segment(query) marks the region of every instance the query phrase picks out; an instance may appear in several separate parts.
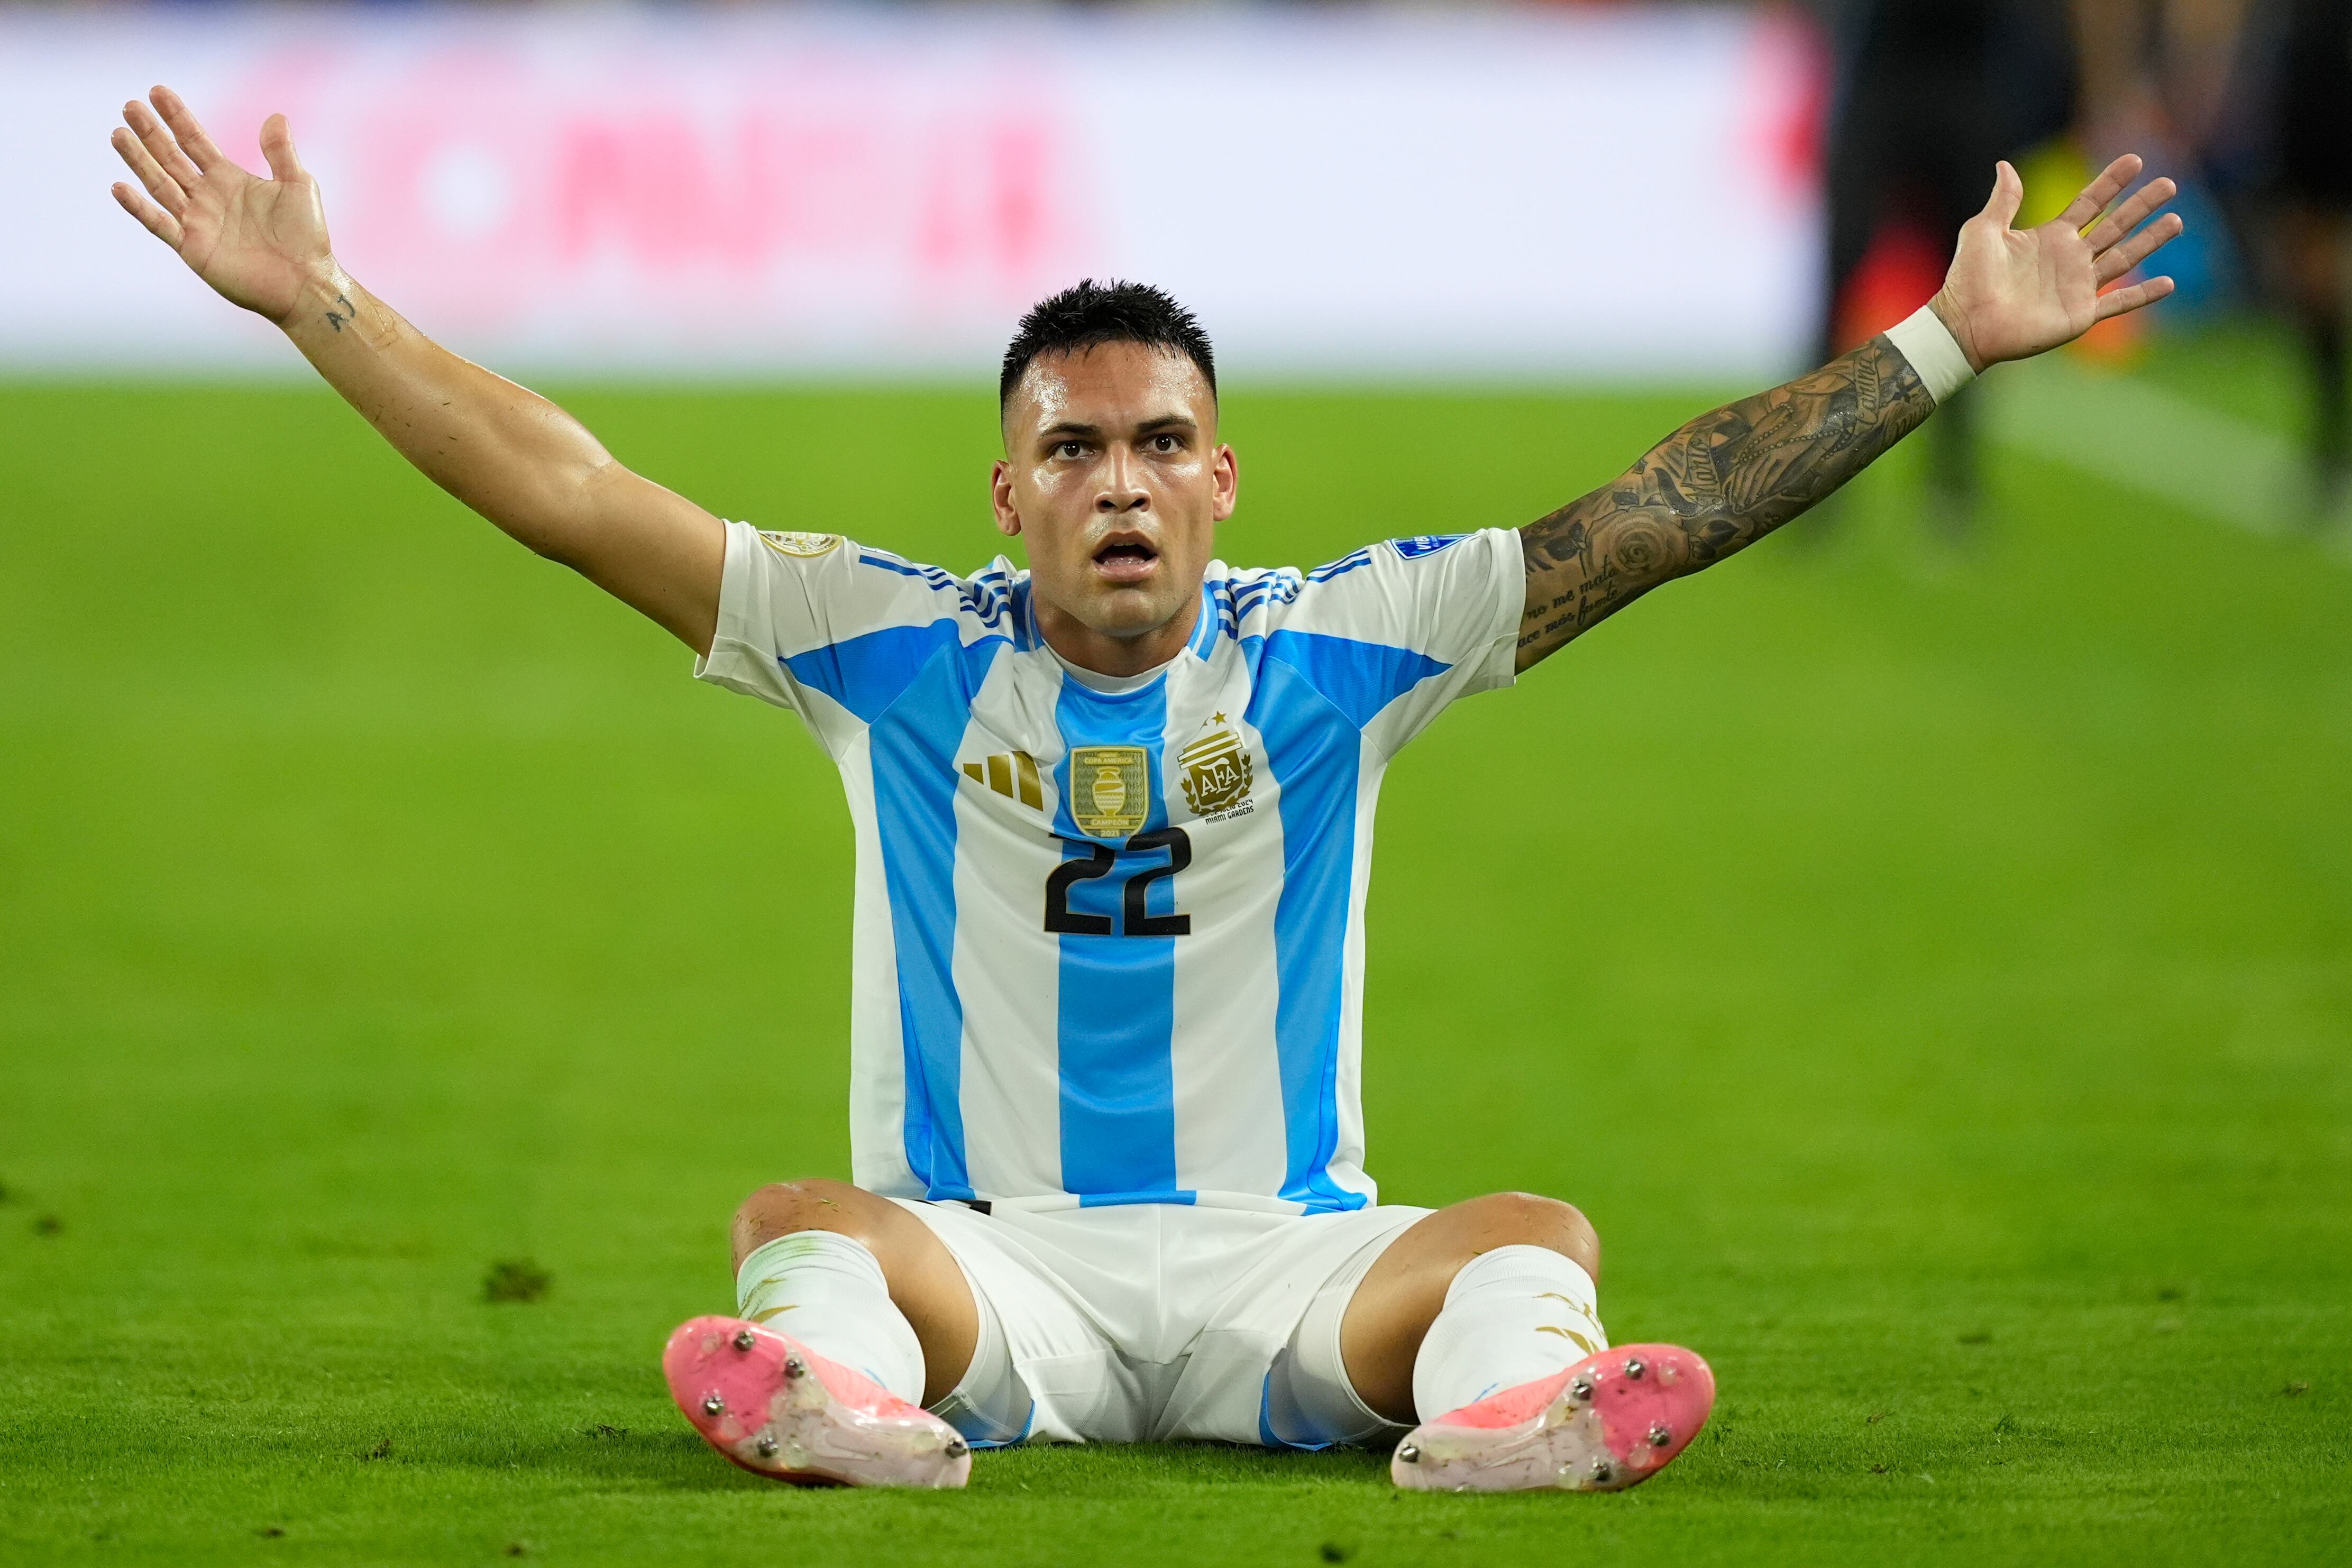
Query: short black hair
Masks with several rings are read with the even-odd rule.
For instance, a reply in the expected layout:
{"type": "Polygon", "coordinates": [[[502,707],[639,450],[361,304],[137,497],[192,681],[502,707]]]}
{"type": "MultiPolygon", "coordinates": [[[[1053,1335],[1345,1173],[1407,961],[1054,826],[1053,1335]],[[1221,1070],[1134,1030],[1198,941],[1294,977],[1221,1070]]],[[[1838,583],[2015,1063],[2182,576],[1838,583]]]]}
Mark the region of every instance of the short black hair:
{"type": "Polygon", "coordinates": [[[1194,315],[1166,292],[1153,286],[1113,279],[1100,284],[1087,277],[1036,304],[1024,316],[1003,358],[1000,379],[1000,409],[1005,408],[1029,366],[1041,353],[1082,351],[1108,342],[1132,342],[1187,356],[1200,371],[1214,398],[1216,379],[1212,344],[1194,315]]]}

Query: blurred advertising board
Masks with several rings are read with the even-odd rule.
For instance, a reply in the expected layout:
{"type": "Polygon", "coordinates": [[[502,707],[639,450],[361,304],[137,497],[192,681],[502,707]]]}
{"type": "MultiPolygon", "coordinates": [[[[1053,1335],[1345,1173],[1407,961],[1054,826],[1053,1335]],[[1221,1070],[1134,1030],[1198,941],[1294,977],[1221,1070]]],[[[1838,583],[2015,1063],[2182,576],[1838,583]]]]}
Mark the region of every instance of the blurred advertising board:
{"type": "Polygon", "coordinates": [[[1778,370],[1811,339],[1817,278],[1819,63],[1811,34],[1782,12],[1713,7],[1468,11],[615,10],[274,9],[209,7],[0,13],[0,370],[295,369],[274,332],[210,298],[106,193],[123,172],[106,143],[122,100],[158,80],[178,87],[229,152],[258,172],[257,127],[271,110],[288,112],[348,268],[431,333],[494,366],[593,373],[986,375],[1023,307],[1084,274],[1157,281],[1194,307],[1234,368],[1274,375],[1674,376],[1778,370]]]}

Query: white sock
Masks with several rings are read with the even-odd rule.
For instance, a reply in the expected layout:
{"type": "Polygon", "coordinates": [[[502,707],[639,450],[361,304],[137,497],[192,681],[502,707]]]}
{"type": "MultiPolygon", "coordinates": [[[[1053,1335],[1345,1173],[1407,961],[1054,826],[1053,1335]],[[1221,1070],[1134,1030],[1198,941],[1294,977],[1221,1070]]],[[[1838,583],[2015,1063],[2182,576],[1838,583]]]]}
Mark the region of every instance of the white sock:
{"type": "Polygon", "coordinates": [[[819,1354],[860,1372],[898,1397],[920,1405],[927,1371],[919,1340],[905,1316],[889,1297],[885,1274],[871,1249],[851,1238],[826,1230],[810,1230],[787,1235],[761,1246],[745,1258],[737,1276],[739,1316],[802,1342],[819,1354]]]}
{"type": "Polygon", "coordinates": [[[1531,1245],[1510,1245],[1482,1254],[1458,1271],[1417,1353],[1412,1383],[1416,1412],[1423,1421],[1452,1412],[1490,1395],[1560,1371],[1609,1343],[1597,1315],[1595,1283],[1580,1265],[1557,1251],[1531,1245]]]}

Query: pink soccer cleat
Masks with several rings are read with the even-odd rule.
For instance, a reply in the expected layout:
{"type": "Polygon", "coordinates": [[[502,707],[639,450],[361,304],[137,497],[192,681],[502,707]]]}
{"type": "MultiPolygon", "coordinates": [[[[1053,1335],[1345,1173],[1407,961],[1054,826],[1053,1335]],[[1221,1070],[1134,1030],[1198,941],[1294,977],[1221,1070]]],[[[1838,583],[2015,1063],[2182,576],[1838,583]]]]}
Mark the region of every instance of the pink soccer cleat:
{"type": "Polygon", "coordinates": [[[731,1317],[707,1316],[691,1319],[672,1333],[662,1356],[664,1373],[674,1399],[691,1424],[721,1455],[748,1470],[795,1484],[961,1488],[968,1479],[971,1455],[967,1441],[944,1421],[786,1336],[731,1317]]]}
{"type": "Polygon", "coordinates": [[[1695,1352],[1667,1344],[1638,1344],[1600,1352],[1555,1375],[1513,1387],[1420,1425],[1396,1448],[1391,1477],[1400,1488],[1444,1491],[1496,1491],[1527,1490],[1617,1490],[1638,1484],[1661,1469],[1687,1446],[1708,1418],[1716,1394],[1711,1369],[1695,1352]]]}

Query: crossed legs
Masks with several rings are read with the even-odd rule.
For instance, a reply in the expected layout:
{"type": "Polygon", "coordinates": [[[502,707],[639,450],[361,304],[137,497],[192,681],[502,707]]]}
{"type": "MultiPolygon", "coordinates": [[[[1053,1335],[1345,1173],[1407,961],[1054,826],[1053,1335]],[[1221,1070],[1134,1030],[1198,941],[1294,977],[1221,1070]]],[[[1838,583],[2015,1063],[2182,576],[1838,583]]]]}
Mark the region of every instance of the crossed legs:
{"type": "MultiPolygon", "coordinates": [[[[1560,1253],[1597,1280],[1600,1245],[1592,1228],[1572,1205],[1532,1195],[1507,1192],[1473,1198],[1433,1212],[1410,1227],[1381,1254],[1350,1301],[1341,1323],[1341,1351],[1349,1380],[1364,1403],[1390,1420],[1408,1424],[1415,1418],[1412,1377],[1422,1342],[1460,1270],[1476,1257],[1510,1245],[1534,1246],[1560,1253]]],[[[738,1269],[751,1251],[779,1238],[804,1231],[829,1231],[857,1240],[879,1261],[893,1301],[909,1322],[923,1351],[926,1404],[936,1403],[955,1388],[970,1364],[979,1332],[978,1312],[961,1268],[932,1230],[898,1205],[845,1183],[813,1177],[758,1188],[738,1209],[732,1226],[733,1260],[738,1269]]]]}

